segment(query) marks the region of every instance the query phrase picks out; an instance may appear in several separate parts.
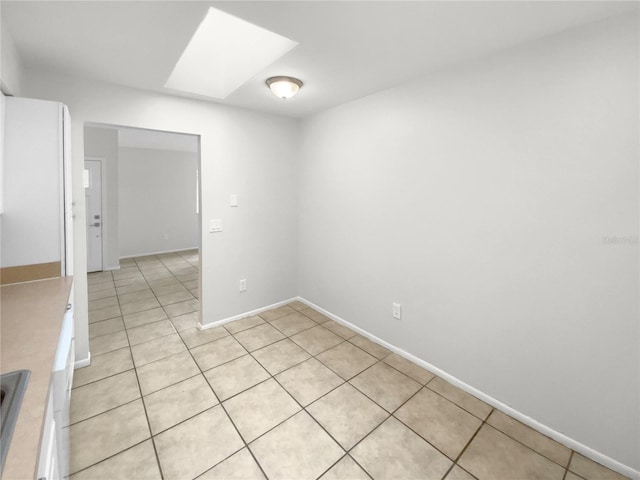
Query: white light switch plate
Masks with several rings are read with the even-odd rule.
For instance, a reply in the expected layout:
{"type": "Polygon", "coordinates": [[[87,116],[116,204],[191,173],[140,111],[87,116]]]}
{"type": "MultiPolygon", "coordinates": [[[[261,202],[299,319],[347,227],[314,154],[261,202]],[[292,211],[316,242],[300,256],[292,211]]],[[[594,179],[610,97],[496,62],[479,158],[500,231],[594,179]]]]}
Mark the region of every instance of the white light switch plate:
{"type": "Polygon", "coordinates": [[[238,205],[238,195],[236,194],[230,194],[229,201],[229,206],[232,207],[237,207],[238,205]]]}
{"type": "Polygon", "coordinates": [[[221,232],[222,230],[222,219],[211,219],[209,223],[209,232],[212,233],[221,232]]]}
{"type": "Polygon", "coordinates": [[[392,306],[392,314],[394,319],[396,319],[400,320],[401,318],[402,311],[401,306],[399,303],[393,303],[392,306]]]}

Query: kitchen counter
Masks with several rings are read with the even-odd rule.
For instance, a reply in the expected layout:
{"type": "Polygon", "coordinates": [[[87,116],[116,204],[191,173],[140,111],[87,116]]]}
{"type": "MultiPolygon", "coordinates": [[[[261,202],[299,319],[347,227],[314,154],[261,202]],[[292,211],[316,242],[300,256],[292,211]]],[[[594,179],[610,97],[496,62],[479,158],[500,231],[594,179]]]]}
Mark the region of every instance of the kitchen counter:
{"type": "Polygon", "coordinates": [[[0,367],[1,373],[22,369],[30,370],[31,374],[20,410],[16,426],[13,433],[1,480],[29,480],[35,478],[38,459],[40,439],[43,424],[55,354],[72,283],[72,277],[59,278],[4,286],[0,287],[0,367]]]}

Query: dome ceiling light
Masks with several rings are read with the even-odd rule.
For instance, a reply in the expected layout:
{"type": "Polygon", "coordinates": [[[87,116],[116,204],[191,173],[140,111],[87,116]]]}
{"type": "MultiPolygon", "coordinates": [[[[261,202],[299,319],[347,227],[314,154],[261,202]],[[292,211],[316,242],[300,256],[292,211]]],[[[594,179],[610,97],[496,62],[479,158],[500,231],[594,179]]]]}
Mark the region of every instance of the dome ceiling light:
{"type": "Polygon", "coordinates": [[[266,83],[274,95],[284,100],[288,99],[296,95],[299,90],[303,85],[302,80],[287,76],[275,76],[267,79],[266,83]]]}

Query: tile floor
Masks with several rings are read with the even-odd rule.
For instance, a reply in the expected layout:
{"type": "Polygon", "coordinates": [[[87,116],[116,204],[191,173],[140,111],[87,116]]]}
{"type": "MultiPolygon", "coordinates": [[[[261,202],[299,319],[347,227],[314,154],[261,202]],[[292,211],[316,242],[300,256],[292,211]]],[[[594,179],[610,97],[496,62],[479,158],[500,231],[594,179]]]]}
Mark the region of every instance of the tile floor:
{"type": "Polygon", "coordinates": [[[128,479],[202,480],[223,479],[331,479],[564,480],[620,479],[624,478],[521,424],[412,363],[298,302],[204,331],[198,330],[198,254],[194,251],[124,260],[120,271],[89,274],[89,322],[92,366],[75,371],[71,410],[71,471],[73,480],[128,479]]]}

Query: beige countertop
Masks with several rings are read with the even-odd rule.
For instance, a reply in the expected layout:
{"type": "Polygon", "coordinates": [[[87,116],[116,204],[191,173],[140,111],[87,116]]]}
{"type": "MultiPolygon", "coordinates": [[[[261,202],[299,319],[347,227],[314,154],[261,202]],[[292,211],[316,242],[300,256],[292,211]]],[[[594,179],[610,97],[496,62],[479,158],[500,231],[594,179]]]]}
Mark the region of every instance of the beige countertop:
{"type": "Polygon", "coordinates": [[[19,284],[0,286],[0,369],[2,373],[23,369],[31,370],[31,374],[20,410],[3,470],[2,480],[30,480],[35,479],[41,433],[49,389],[52,370],[59,336],[72,282],[72,277],[66,277],[19,284]]]}

